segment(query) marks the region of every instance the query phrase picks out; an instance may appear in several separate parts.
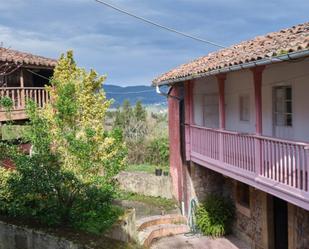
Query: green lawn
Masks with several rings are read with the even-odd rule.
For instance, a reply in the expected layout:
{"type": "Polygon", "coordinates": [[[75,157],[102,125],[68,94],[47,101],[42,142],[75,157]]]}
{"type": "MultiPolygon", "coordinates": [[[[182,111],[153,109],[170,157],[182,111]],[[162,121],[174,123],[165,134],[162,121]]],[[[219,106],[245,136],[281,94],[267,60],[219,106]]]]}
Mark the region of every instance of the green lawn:
{"type": "Polygon", "coordinates": [[[140,202],[153,206],[161,208],[167,211],[175,209],[175,208],[177,205],[175,201],[176,200],[157,197],[146,196],[142,195],[128,192],[119,192],[118,195],[118,199],[125,200],[135,201],[140,202]]]}
{"type": "Polygon", "coordinates": [[[130,172],[144,172],[154,174],[156,168],[162,168],[164,172],[165,171],[169,171],[168,167],[163,167],[155,165],[147,164],[131,164],[126,167],[125,171],[130,172]]]}
{"type": "Polygon", "coordinates": [[[126,169],[125,170],[125,171],[130,172],[144,172],[153,174],[154,173],[156,168],[157,168],[157,166],[149,164],[130,164],[132,165],[128,165],[126,169]]]}

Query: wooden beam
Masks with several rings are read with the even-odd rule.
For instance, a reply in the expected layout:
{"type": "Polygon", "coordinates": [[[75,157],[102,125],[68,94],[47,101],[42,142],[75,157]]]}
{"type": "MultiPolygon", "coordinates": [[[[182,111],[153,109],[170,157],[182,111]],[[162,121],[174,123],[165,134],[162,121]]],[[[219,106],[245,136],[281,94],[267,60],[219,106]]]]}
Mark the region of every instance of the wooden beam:
{"type": "Polygon", "coordinates": [[[256,134],[261,135],[263,130],[262,129],[262,75],[263,71],[265,68],[265,66],[260,66],[252,69],[251,70],[253,74],[254,86],[255,100],[255,104],[256,124],[256,134]]]}
{"type": "Polygon", "coordinates": [[[20,107],[21,109],[25,109],[26,105],[25,95],[25,91],[24,86],[25,88],[24,79],[24,72],[22,67],[20,70],[20,88],[21,86],[20,92],[21,90],[20,95],[20,97],[21,99],[17,101],[19,102],[21,106],[20,107]]]}
{"type": "Polygon", "coordinates": [[[218,84],[219,94],[219,128],[221,129],[225,129],[226,125],[225,116],[225,86],[226,74],[220,74],[216,76],[218,84]]]}
{"type": "Polygon", "coordinates": [[[20,70],[20,87],[23,88],[24,86],[24,73],[22,67],[20,70]]]}

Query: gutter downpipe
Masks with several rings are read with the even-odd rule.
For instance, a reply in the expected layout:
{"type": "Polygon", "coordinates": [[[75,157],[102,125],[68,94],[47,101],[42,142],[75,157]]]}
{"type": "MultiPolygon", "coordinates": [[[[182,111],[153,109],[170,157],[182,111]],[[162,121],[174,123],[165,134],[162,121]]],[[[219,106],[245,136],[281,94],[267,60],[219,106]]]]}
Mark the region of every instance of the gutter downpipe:
{"type": "Polygon", "coordinates": [[[226,73],[234,71],[239,71],[237,70],[252,68],[258,66],[267,65],[278,62],[287,62],[292,60],[299,59],[304,57],[309,56],[309,49],[301,51],[295,52],[294,52],[282,55],[275,57],[263,59],[251,62],[249,62],[239,65],[228,66],[224,68],[220,69],[213,70],[208,72],[192,75],[177,79],[173,79],[160,82],[160,83],[156,84],[156,88],[161,86],[164,85],[170,85],[177,82],[186,81],[198,78],[202,78],[202,77],[214,75],[222,73],[226,73]]]}
{"type": "Polygon", "coordinates": [[[171,87],[168,92],[169,93],[165,93],[161,92],[160,87],[160,85],[156,85],[156,92],[160,95],[164,96],[168,98],[171,97],[169,98],[173,98],[179,101],[180,101],[182,100],[183,99],[176,96],[173,96],[169,94],[171,87]]]}

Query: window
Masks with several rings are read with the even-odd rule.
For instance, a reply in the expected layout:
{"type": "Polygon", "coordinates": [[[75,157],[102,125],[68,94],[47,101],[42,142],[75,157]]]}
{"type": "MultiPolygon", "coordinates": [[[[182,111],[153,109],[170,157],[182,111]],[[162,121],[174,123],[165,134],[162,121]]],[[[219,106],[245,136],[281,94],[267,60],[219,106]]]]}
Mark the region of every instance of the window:
{"type": "Polygon", "coordinates": [[[236,192],[237,203],[246,208],[250,208],[250,189],[248,185],[237,181],[236,192]]]}
{"type": "Polygon", "coordinates": [[[241,95],[239,98],[239,113],[240,121],[250,121],[250,98],[249,94],[245,94],[247,95],[241,95]]]}
{"type": "Polygon", "coordinates": [[[219,126],[219,97],[217,93],[214,93],[210,94],[205,94],[204,97],[203,116],[204,122],[203,122],[205,127],[212,128],[218,128],[219,126]]]}
{"type": "Polygon", "coordinates": [[[278,126],[292,126],[293,122],[292,103],[292,90],[291,86],[281,86],[279,87],[275,87],[274,90],[274,117],[275,125],[278,126]]]}

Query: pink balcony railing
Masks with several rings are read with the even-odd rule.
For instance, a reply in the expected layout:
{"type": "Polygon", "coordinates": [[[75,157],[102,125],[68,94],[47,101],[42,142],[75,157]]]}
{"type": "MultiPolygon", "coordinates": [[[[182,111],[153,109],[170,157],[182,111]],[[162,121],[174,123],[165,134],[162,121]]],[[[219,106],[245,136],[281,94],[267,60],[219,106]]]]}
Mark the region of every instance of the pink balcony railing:
{"type": "Polygon", "coordinates": [[[308,202],[309,209],[309,144],[250,134],[246,134],[222,130],[211,129],[198,126],[190,125],[190,154],[193,159],[198,159],[198,162],[204,162],[221,169],[220,172],[233,172],[234,175],[240,176],[253,182],[263,183],[273,188],[277,188],[286,193],[296,195],[301,198],[305,198],[308,202]]]}
{"type": "MultiPolygon", "coordinates": [[[[32,101],[36,102],[39,107],[43,107],[50,99],[48,92],[46,91],[44,87],[23,87],[25,88],[17,87],[4,87],[0,88],[0,98],[3,97],[9,97],[12,101],[13,99],[13,111],[24,110],[26,106],[26,102],[29,100],[34,100],[32,101]]],[[[4,111],[3,108],[0,107],[0,111],[4,111]]]]}

